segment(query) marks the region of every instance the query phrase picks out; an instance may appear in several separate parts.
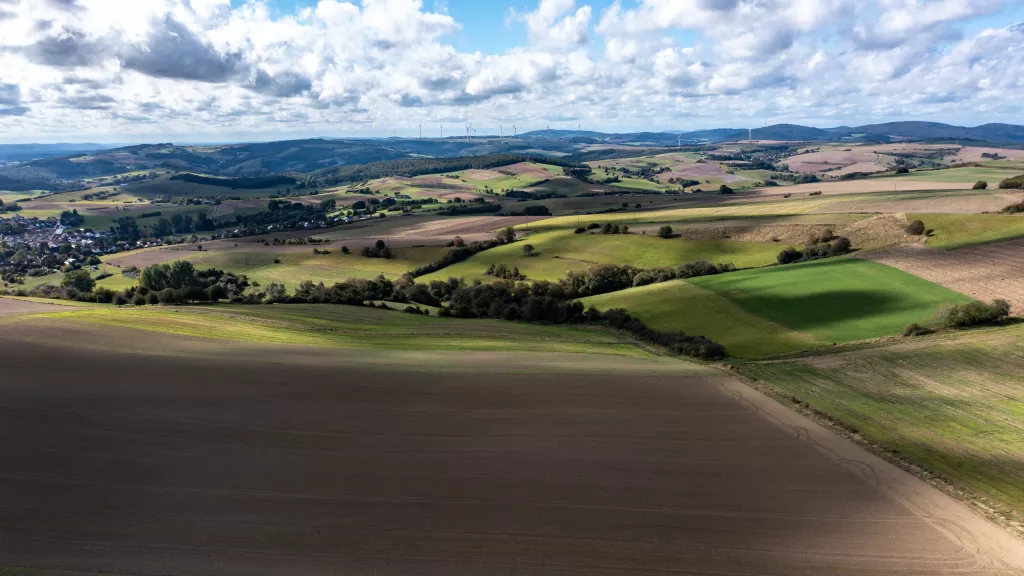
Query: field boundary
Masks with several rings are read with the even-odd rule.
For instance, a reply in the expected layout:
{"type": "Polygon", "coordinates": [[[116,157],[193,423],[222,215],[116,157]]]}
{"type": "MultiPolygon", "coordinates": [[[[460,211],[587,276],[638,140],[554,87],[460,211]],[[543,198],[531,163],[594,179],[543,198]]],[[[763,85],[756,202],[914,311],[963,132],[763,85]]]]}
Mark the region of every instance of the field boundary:
{"type": "MultiPolygon", "coordinates": [[[[1024,540],[1024,525],[1008,520],[1017,516],[1016,512],[960,485],[895,452],[882,444],[864,437],[857,428],[845,422],[841,418],[817,409],[804,400],[779,388],[770,382],[747,375],[742,370],[743,365],[763,363],[754,359],[753,361],[721,362],[713,366],[753,390],[772,400],[780,407],[800,415],[842,437],[890,464],[912,475],[956,501],[1000,528],[1009,536],[1024,540]]],[[[820,358],[829,354],[815,355],[820,358]]]]}

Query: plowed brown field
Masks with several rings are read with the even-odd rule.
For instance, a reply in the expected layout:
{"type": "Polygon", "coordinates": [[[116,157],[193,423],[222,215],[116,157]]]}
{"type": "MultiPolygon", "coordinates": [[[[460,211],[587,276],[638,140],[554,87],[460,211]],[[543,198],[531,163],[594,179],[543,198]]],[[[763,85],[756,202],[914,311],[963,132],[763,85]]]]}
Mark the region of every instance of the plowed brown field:
{"type": "Polygon", "coordinates": [[[1011,303],[1016,313],[1024,312],[1024,239],[947,251],[914,246],[899,247],[888,251],[867,255],[872,260],[900,269],[980,300],[1005,299],[1011,303]]]}
{"type": "Polygon", "coordinates": [[[430,366],[367,369],[351,356],[330,364],[336,352],[253,345],[253,350],[208,344],[200,354],[175,355],[177,340],[122,328],[128,339],[106,331],[107,342],[144,342],[134,353],[38,343],[64,332],[25,321],[0,325],[1,379],[0,566],[19,567],[10,574],[91,573],[243,575],[298,574],[413,575],[630,574],[888,575],[1013,574],[993,550],[1012,561],[1021,549],[932,489],[748,390],[715,386],[718,377],[706,370],[681,368],[678,374],[585,371],[521,375],[498,355],[469,374],[434,373],[430,366]]]}

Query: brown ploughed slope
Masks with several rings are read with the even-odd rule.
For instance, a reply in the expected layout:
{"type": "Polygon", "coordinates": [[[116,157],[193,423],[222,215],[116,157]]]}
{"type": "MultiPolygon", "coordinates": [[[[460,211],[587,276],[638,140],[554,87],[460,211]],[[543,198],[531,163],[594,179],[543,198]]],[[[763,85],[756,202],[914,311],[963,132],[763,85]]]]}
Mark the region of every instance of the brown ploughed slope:
{"type": "Polygon", "coordinates": [[[1011,574],[988,566],[970,541],[923,518],[814,445],[801,427],[798,436],[719,388],[713,372],[695,368],[672,374],[590,372],[522,375],[497,358],[471,374],[430,374],[430,368],[361,369],[353,354],[331,366],[333,350],[297,351],[320,359],[307,365],[287,357],[291,349],[210,344],[206,354],[175,355],[173,337],[119,329],[147,343],[131,352],[83,350],[43,341],[59,333],[25,321],[0,324],[3,376],[0,380],[0,566],[12,566],[14,574],[188,574],[253,576],[275,574],[413,575],[626,574],[896,575],[1011,574]]]}

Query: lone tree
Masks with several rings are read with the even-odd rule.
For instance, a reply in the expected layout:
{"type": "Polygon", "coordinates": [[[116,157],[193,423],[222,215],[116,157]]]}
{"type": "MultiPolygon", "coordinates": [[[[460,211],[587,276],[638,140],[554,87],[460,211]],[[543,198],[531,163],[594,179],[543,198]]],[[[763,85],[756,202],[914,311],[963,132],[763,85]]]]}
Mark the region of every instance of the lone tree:
{"type": "Polygon", "coordinates": [[[665,225],[660,228],[658,232],[658,237],[665,239],[671,238],[675,232],[671,226],[665,225]]]}
{"type": "Polygon", "coordinates": [[[526,244],[522,247],[522,251],[524,255],[528,257],[533,255],[535,252],[535,247],[531,244],[526,244]]]}
{"type": "Polygon", "coordinates": [[[734,190],[728,186],[724,184],[720,186],[719,191],[720,194],[734,194],[734,190]]]}
{"type": "Polygon", "coordinates": [[[66,288],[73,288],[83,293],[91,293],[95,285],[95,281],[91,276],[88,271],[79,269],[67,272],[62,281],[62,286],[66,288]]]}
{"type": "Polygon", "coordinates": [[[987,189],[988,185],[989,184],[985,181],[979,181],[974,184],[973,189],[978,190],[982,190],[987,189]]]}
{"type": "Polygon", "coordinates": [[[924,234],[925,230],[925,226],[922,220],[914,220],[909,224],[905,230],[907,234],[916,235],[920,235],[924,234]]]}

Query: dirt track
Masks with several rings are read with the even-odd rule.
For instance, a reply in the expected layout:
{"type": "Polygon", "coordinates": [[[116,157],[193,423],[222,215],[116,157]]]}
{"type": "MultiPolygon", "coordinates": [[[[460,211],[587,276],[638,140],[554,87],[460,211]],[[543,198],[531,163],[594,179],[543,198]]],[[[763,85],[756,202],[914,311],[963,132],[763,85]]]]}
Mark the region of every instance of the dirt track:
{"type": "MultiPolygon", "coordinates": [[[[245,355],[237,347],[181,357],[84,350],[25,341],[53,334],[21,322],[16,331],[0,324],[4,379],[0,379],[0,452],[0,565],[40,567],[65,574],[95,571],[172,574],[441,574],[759,574],[763,575],[838,574],[1011,574],[989,569],[987,553],[974,552],[1007,544],[966,519],[914,493],[931,490],[911,477],[892,481],[885,463],[862,464],[858,450],[733,382],[723,392],[710,372],[667,374],[512,375],[499,360],[464,375],[361,369],[339,364],[290,362],[288,347],[275,357],[262,348],[245,355]]],[[[174,352],[173,338],[165,337],[152,345],[174,352]]]]}
{"type": "Polygon", "coordinates": [[[948,251],[912,246],[902,247],[879,253],[868,255],[870,259],[905,271],[977,299],[988,301],[997,298],[1004,299],[1010,302],[1016,314],[1024,313],[1024,239],[1003,242],[948,251]]]}

